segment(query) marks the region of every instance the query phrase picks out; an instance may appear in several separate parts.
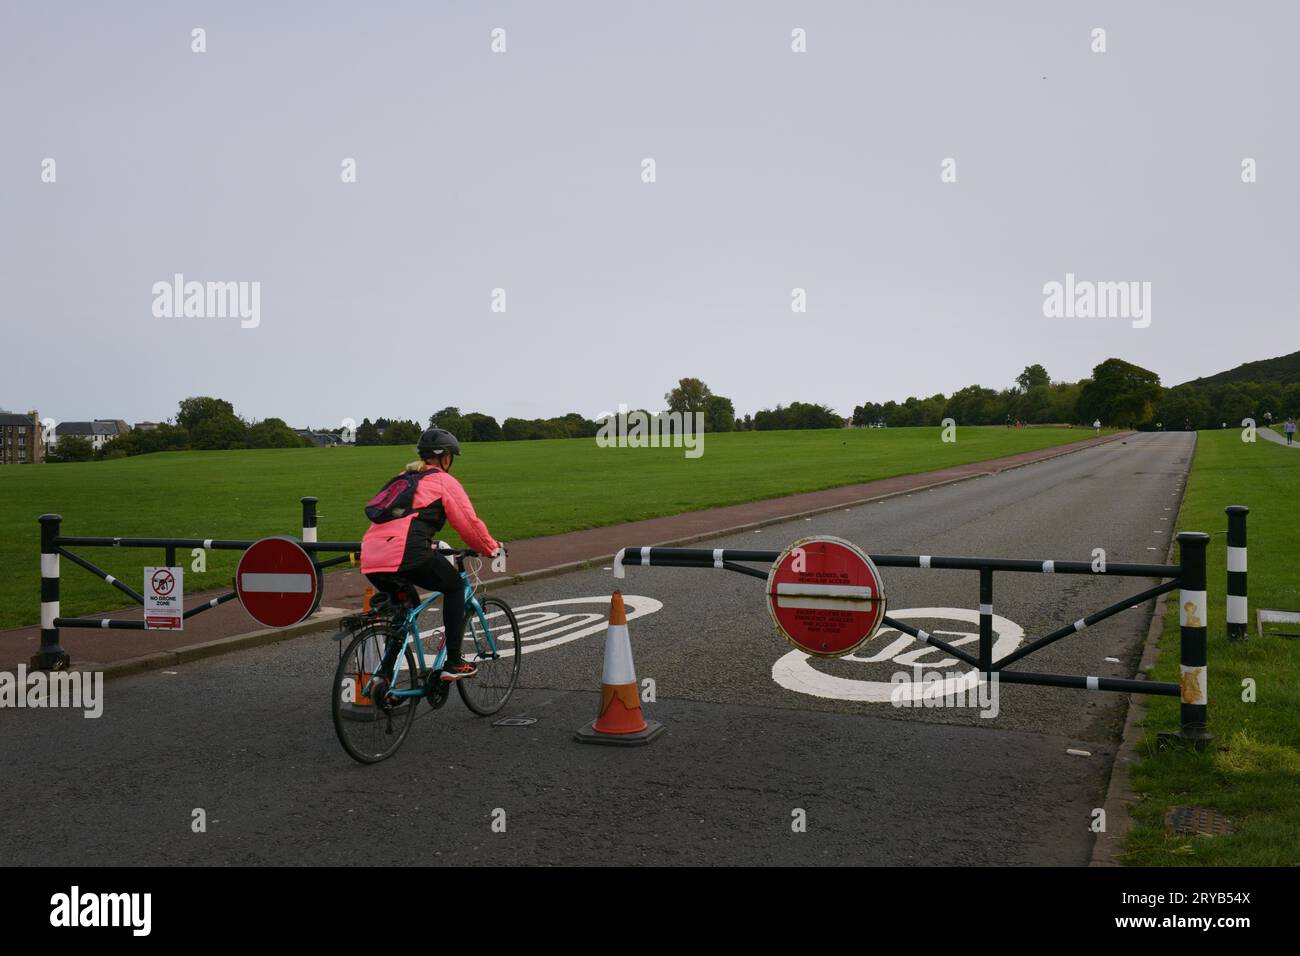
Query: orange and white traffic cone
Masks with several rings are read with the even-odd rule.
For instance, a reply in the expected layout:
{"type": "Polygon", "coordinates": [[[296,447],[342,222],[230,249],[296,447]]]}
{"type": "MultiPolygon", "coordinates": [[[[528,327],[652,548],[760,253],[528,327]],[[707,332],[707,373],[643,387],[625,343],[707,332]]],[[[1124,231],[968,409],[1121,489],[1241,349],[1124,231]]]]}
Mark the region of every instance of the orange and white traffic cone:
{"type": "Polygon", "coordinates": [[[635,673],[625,610],[621,593],[617,591],[612,596],[604,659],[600,708],[595,721],[578,729],[574,738],[581,742],[630,746],[648,743],[664,730],[662,723],[646,720],[641,710],[638,685],[635,673]]]}

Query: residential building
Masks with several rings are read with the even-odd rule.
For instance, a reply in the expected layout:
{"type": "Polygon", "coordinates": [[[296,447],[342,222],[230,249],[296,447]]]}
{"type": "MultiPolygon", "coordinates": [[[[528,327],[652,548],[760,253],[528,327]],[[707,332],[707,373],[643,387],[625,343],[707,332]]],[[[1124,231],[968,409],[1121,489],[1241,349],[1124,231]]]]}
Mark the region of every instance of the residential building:
{"type": "Polygon", "coordinates": [[[44,446],[41,439],[42,430],[38,414],[35,410],[25,414],[0,411],[0,464],[41,463],[44,459],[44,446]]]}
{"type": "Polygon", "coordinates": [[[56,425],[50,448],[55,447],[61,437],[72,435],[84,438],[89,441],[95,451],[100,450],[104,444],[113,438],[131,431],[129,426],[124,420],[96,420],[88,422],[63,422],[56,425]]]}
{"type": "Polygon", "coordinates": [[[295,434],[311,441],[314,446],[333,446],[342,444],[341,438],[337,435],[327,432],[315,432],[309,429],[294,429],[295,434]]]}

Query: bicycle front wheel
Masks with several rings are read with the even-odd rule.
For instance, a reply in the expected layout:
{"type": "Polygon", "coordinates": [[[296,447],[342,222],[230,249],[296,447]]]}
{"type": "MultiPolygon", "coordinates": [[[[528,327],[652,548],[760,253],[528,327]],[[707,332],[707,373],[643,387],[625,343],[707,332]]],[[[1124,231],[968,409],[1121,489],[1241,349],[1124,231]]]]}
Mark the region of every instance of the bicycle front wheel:
{"type": "Polygon", "coordinates": [[[400,630],[385,622],[376,622],[363,627],[349,642],[338,663],[333,684],[332,715],[337,736],[344,749],[353,759],[366,764],[379,762],[395,753],[408,733],[421,697],[415,696],[394,699],[382,694],[384,689],[409,691],[421,687],[415,656],[408,647],[404,659],[391,668],[396,674],[386,673],[382,665],[385,649],[390,641],[402,641],[400,630]],[[377,674],[376,686],[369,697],[363,691],[377,674]]]}
{"type": "Polygon", "coordinates": [[[486,716],[496,713],[507,703],[518,681],[522,656],[520,630],[512,610],[502,599],[489,597],[481,601],[488,631],[477,613],[471,607],[467,609],[462,645],[464,659],[479,669],[474,677],[457,681],[456,685],[464,703],[475,714],[486,716]]]}

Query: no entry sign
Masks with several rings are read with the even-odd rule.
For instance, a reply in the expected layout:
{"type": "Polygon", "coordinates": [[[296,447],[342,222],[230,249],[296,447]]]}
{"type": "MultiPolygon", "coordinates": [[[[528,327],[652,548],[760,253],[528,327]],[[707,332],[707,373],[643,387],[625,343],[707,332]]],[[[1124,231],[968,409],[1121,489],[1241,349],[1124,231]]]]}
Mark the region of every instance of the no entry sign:
{"type": "Polygon", "coordinates": [[[286,537],[272,537],[256,541],[242,556],[236,570],[236,589],[241,604],[256,621],[268,627],[284,627],[299,623],[314,610],[319,598],[318,574],[311,557],[296,540],[286,537]]]}
{"type": "Polygon", "coordinates": [[[778,629],[793,646],[810,655],[826,657],[848,655],[875,634],[885,615],[885,597],[880,574],[867,554],[850,542],[835,537],[823,536],[802,539],[789,546],[776,561],[768,575],[767,592],[768,609],[778,629]]]}

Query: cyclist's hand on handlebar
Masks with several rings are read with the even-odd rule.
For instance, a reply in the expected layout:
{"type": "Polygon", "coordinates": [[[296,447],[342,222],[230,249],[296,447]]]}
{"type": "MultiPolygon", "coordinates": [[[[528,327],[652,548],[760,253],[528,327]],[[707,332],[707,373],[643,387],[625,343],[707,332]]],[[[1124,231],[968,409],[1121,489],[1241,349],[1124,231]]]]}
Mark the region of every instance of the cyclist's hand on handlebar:
{"type": "Polygon", "coordinates": [[[496,553],[492,557],[503,556],[508,556],[508,549],[505,542],[498,542],[498,548],[496,553]]]}

